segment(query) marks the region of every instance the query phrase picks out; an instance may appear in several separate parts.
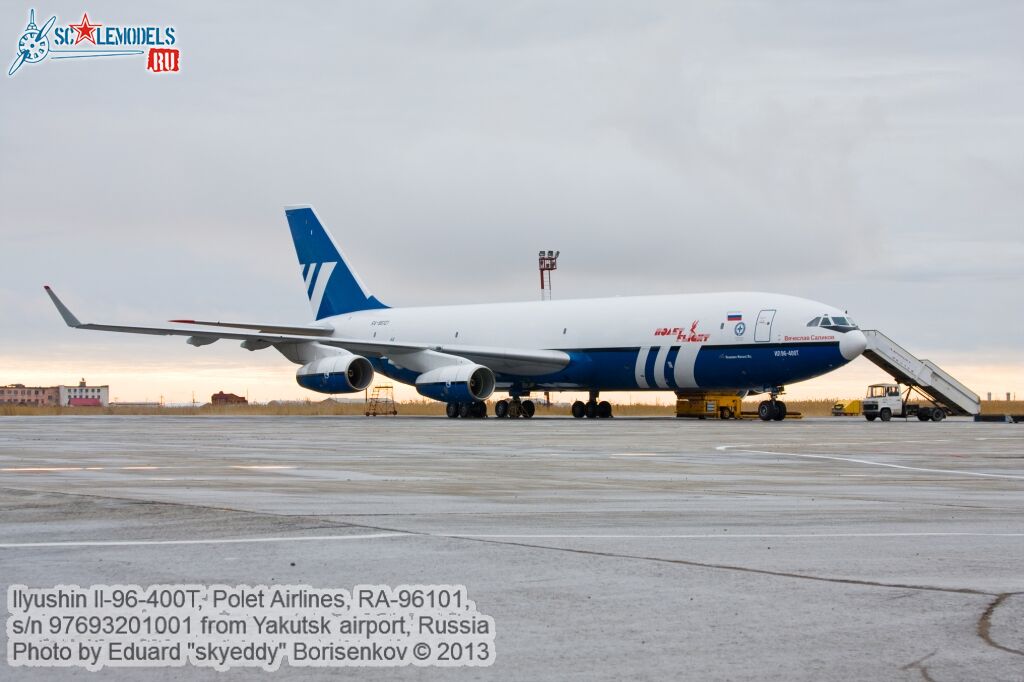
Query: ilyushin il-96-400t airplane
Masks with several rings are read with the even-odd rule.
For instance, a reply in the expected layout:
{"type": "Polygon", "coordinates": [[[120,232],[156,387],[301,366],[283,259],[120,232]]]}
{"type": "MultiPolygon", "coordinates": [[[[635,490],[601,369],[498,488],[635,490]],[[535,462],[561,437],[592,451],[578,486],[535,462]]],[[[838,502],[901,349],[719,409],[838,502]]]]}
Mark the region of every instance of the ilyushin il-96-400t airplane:
{"type": "Polygon", "coordinates": [[[536,408],[528,396],[535,391],[588,391],[590,400],[572,404],[573,417],[602,418],[612,417],[612,405],[598,400],[600,391],[675,391],[679,396],[696,397],[709,393],[766,394],[757,414],[765,421],[784,419],[787,408],[777,397],[786,385],[819,376],[850,362],[866,348],[865,336],[844,312],[825,304],[793,296],[765,293],[713,293],[397,308],[386,305],[371,294],[309,205],[284,209],[315,321],[305,327],[172,319],[179,326],[163,328],[81,323],[49,287],[45,288],[67,324],[74,328],[143,334],[188,336],[187,343],[200,347],[223,339],[238,340],[249,351],[273,347],[298,366],[297,383],[310,390],[330,394],[356,393],[369,387],[376,372],[414,387],[423,396],[447,403],[448,417],[487,417],[486,401],[496,391],[510,395],[494,404],[497,417],[532,417],[536,408]]]}

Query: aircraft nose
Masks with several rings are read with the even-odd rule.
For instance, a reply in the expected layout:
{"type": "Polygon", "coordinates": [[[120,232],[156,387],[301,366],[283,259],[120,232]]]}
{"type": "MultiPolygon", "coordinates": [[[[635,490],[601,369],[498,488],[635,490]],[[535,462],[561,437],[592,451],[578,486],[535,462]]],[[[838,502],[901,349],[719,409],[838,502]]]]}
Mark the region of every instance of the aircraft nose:
{"type": "Polygon", "coordinates": [[[866,347],[866,336],[859,330],[851,330],[842,335],[840,339],[840,352],[846,360],[850,361],[862,354],[866,347]]]}

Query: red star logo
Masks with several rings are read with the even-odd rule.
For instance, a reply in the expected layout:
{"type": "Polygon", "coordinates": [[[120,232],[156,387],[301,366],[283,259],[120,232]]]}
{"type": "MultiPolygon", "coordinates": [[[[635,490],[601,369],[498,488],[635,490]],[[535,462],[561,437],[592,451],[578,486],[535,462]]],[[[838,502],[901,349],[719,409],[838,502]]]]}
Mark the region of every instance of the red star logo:
{"type": "Polygon", "coordinates": [[[80,25],[69,25],[69,27],[75,30],[77,34],[76,39],[74,44],[76,45],[83,40],[87,40],[96,45],[96,41],[94,35],[97,28],[103,26],[98,24],[94,25],[90,24],[87,13],[84,13],[80,25]]]}

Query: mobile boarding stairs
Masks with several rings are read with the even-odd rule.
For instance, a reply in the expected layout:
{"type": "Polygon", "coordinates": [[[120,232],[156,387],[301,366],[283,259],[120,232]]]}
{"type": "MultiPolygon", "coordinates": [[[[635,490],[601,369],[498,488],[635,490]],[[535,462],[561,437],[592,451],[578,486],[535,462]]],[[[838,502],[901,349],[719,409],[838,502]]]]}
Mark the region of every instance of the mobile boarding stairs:
{"type": "Polygon", "coordinates": [[[945,408],[953,415],[972,416],[980,414],[981,408],[980,397],[958,381],[931,361],[919,359],[877,330],[862,330],[867,340],[867,345],[863,355],[902,384],[914,387],[937,404],[945,408]]]}

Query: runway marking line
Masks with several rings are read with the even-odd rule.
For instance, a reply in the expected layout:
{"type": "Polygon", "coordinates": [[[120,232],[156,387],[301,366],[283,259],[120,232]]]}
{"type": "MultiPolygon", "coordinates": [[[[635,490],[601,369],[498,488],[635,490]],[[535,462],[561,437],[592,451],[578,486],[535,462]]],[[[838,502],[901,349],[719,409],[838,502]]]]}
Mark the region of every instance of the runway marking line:
{"type": "Polygon", "coordinates": [[[992,473],[918,467],[847,457],[825,455],[742,449],[746,446],[725,445],[714,448],[721,452],[742,452],[742,453],[830,460],[906,470],[951,475],[959,475],[992,478],[1024,480],[1024,476],[1007,474],[996,474],[992,473]]]}
{"type": "Polygon", "coordinates": [[[398,537],[411,537],[411,534],[402,532],[354,535],[308,536],[251,538],[232,538],[177,540],[96,541],[66,541],[23,543],[0,543],[0,549],[21,548],[72,547],[103,547],[136,546],[191,545],[206,545],[229,544],[293,542],[314,541],[355,540],[365,540],[398,537]]]}
{"type": "Polygon", "coordinates": [[[204,545],[325,541],[373,540],[400,537],[424,537],[458,539],[622,539],[634,540],[699,539],[801,539],[945,537],[1024,537],[1024,533],[938,532],[842,533],[745,534],[741,533],[636,535],[604,534],[501,534],[445,533],[409,531],[348,535],[297,536],[290,537],[189,539],[185,540],[67,541],[10,543],[0,543],[0,549],[63,547],[173,546],[182,545],[204,545]]]}
{"type": "MultiPolygon", "coordinates": [[[[14,467],[0,468],[0,473],[52,473],[80,471],[140,471],[163,470],[215,469],[219,467],[195,466],[168,466],[146,465],[131,465],[115,467],[97,466],[14,467]]],[[[221,468],[251,470],[273,470],[296,469],[296,465],[229,465],[221,468]]]]}
{"type": "Polygon", "coordinates": [[[727,539],[735,538],[744,539],[861,538],[885,538],[930,537],[1024,537],[1024,532],[989,533],[979,532],[893,532],[891,533],[801,533],[779,534],[745,534],[737,533],[695,534],[629,535],[603,534],[431,534],[435,537],[466,538],[534,538],[557,539],[727,539]]]}

